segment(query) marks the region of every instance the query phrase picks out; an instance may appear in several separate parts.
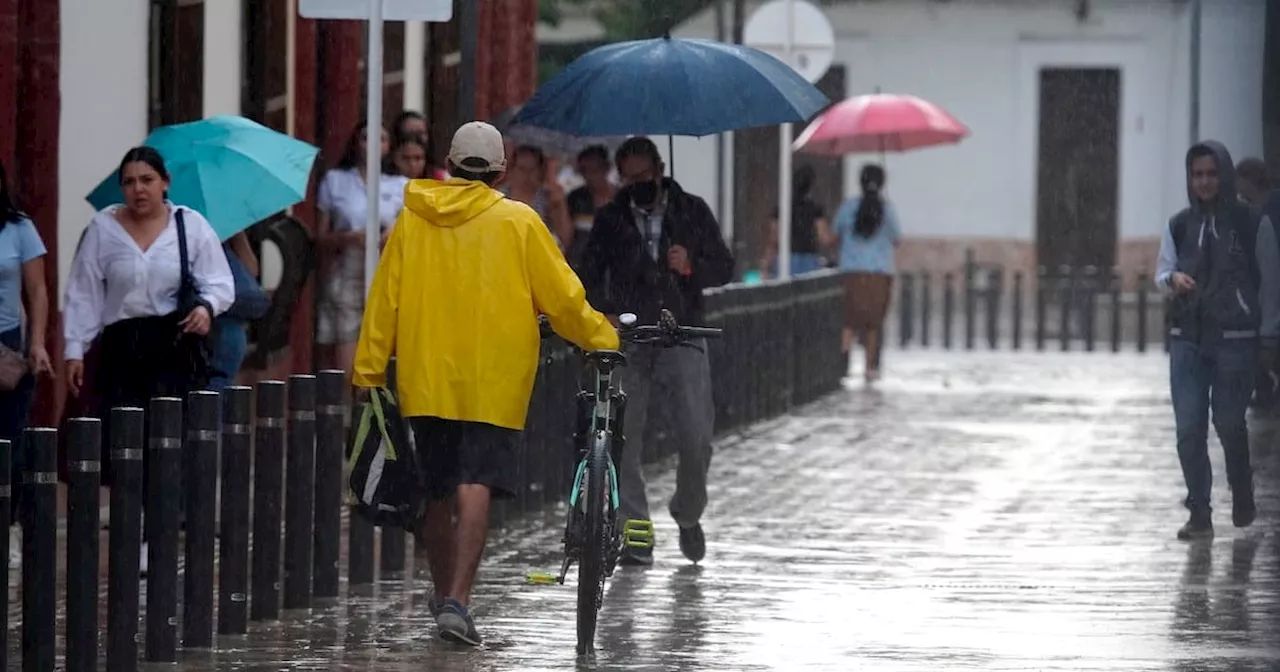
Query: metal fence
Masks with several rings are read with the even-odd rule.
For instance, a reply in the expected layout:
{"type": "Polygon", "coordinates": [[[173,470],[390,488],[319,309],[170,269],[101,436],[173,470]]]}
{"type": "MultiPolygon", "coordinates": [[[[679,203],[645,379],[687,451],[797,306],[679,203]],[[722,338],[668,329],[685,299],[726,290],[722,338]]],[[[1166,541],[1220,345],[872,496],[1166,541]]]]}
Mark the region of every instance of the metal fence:
{"type": "MultiPolygon", "coordinates": [[[[140,661],[176,662],[179,649],[213,647],[216,635],[244,634],[251,621],[276,621],[283,610],[308,609],[316,600],[340,595],[346,429],[351,410],[343,404],[344,372],[326,371],[217,392],[193,392],[188,399],[155,398],[147,408],[111,408],[110,436],[103,437],[99,418],[76,418],[67,422],[65,592],[58,590],[57,430],[29,428],[18,443],[29,459],[17,491],[10,484],[11,444],[0,440],[0,523],[8,520],[10,495],[22,494],[21,654],[23,670],[96,670],[103,649],[108,670],[135,670],[140,661]],[[104,637],[100,632],[100,442],[108,440],[115,483],[111,490],[104,637]],[[144,497],[148,564],[145,609],[140,606],[140,568],[144,497]],[[148,451],[146,490],[143,486],[143,451],[148,451]],[[65,638],[55,636],[61,611],[65,638]]],[[[840,352],[841,276],[824,272],[791,282],[752,287],[732,286],[707,292],[707,322],[725,328],[725,337],[710,347],[718,433],[733,431],[835,390],[845,370],[840,352]]],[[[580,361],[564,343],[548,341],[544,350],[520,457],[518,497],[493,509],[496,524],[561,500],[568,488],[574,454],[571,439],[580,361]]],[[[375,529],[357,516],[348,517],[345,568],[351,587],[375,581],[375,529]]],[[[381,569],[384,579],[405,568],[405,534],[386,528],[381,532],[381,569]]],[[[670,443],[652,442],[645,460],[661,459],[675,449],[670,443]]],[[[0,669],[9,669],[8,642],[0,640],[0,669]]],[[[8,535],[0,535],[0,557],[7,556],[8,535]]],[[[8,635],[7,608],[0,638],[8,635]]]]}
{"type": "Polygon", "coordinates": [[[1165,301],[1146,272],[1126,274],[1118,269],[1100,269],[1092,266],[1049,269],[1042,266],[1029,279],[1023,271],[967,264],[961,272],[938,275],[927,272],[900,273],[896,280],[897,301],[889,327],[892,339],[902,347],[941,347],[946,349],[1079,350],[1085,351],[1134,349],[1140,352],[1165,342],[1165,301]]]}

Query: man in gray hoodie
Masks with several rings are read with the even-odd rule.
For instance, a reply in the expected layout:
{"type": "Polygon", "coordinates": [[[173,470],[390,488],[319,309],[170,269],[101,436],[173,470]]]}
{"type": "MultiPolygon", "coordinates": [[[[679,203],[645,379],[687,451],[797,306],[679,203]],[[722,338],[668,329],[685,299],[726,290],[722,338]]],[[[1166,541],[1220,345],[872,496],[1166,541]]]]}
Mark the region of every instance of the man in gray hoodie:
{"type": "Polygon", "coordinates": [[[1266,370],[1274,369],[1277,337],[1280,333],[1280,245],[1270,219],[1257,217],[1237,196],[1234,165],[1226,148],[1215,140],[1195,144],[1185,156],[1190,206],[1173,217],[1164,231],[1157,265],[1156,284],[1172,295],[1170,330],[1171,389],[1176,425],[1178,453],[1188,493],[1185,502],[1191,517],[1176,535],[1183,540],[1212,537],[1211,498],[1212,473],[1207,446],[1210,415],[1225,452],[1228,483],[1232,489],[1233,525],[1247,528],[1256,518],[1246,416],[1259,364],[1266,370]]]}

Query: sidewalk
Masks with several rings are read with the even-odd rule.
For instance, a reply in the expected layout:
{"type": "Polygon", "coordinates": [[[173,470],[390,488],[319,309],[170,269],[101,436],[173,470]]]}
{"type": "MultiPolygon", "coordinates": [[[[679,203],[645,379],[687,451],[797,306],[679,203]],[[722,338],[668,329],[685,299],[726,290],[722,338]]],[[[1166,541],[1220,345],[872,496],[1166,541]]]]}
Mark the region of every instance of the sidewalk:
{"type": "MultiPolygon", "coordinates": [[[[1217,540],[1192,546],[1173,539],[1184,518],[1163,355],[956,353],[886,352],[886,378],[873,390],[858,384],[746,436],[722,440],[713,463],[711,503],[705,519],[709,558],[697,568],[678,555],[675,524],[662,511],[674,485],[672,462],[653,466],[650,481],[658,534],[657,564],[649,569],[620,568],[608,587],[600,625],[598,669],[639,670],[1277,670],[1280,661],[1280,451],[1255,457],[1261,521],[1246,532],[1232,528],[1220,449],[1213,440],[1217,540]]],[[[492,538],[475,600],[484,651],[463,651],[436,639],[426,612],[427,581],[383,582],[376,593],[254,628],[246,638],[224,639],[218,652],[182,652],[183,669],[561,670],[574,667],[574,587],[525,585],[525,571],[557,567],[563,514],[550,511],[523,521],[492,538]]]]}

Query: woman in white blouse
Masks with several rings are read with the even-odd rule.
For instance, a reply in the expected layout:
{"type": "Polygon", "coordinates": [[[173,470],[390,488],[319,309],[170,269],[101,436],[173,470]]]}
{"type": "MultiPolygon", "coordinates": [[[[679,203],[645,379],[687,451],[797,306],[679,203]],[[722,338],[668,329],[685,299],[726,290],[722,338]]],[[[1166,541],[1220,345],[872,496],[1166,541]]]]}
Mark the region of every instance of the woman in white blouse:
{"type": "MultiPolygon", "coordinates": [[[[368,211],[366,183],[365,124],[361,122],[349,140],[346,153],[338,166],[324,175],[317,193],[319,245],[327,257],[317,309],[316,343],[322,347],[326,365],[346,370],[349,377],[365,305],[364,268],[365,233],[368,211]]],[[[402,207],[408,178],[383,172],[379,177],[381,239],[384,243],[402,207]]],[[[380,155],[386,155],[389,149],[388,133],[383,129],[380,155]]]]}
{"type": "MultiPolygon", "coordinates": [[[[229,309],[235,298],[234,281],[218,236],[200,213],[167,201],[169,176],[160,153],[146,146],[127,151],[118,170],[126,203],[105,208],[93,217],[74,256],[65,296],[64,330],[68,388],[78,397],[84,386],[84,356],[90,345],[98,338],[99,364],[93,379],[106,431],[111,407],[132,406],[146,408],[153,396],[185,397],[189,391],[204,388],[207,372],[200,366],[199,354],[213,317],[229,309]],[[178,312],[178,293],[181,276],[177,215],[180,211],[185,226],[190,271],[198,293],[198,305],[184,315],[178,312]]],[[[109,483],[109,453],[104,451],[104,477],[109,483]]]]}

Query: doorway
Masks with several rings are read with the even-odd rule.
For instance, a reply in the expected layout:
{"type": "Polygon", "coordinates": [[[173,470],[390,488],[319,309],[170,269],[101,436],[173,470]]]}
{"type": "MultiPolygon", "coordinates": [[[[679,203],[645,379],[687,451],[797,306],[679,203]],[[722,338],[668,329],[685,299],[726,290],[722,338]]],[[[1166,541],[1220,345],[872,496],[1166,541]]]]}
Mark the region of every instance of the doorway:
{"type": "Polygon", "coordinates": [[[1118,68],[1043,68],[1039,78],[1039,124],[1036,223],[1038,264],[1045,266],[1050,275],[1057,275],[1062,267],[1110,269],[1115,263],[1118,232],[1119,125],[1121,73],[1118,68]]]}

